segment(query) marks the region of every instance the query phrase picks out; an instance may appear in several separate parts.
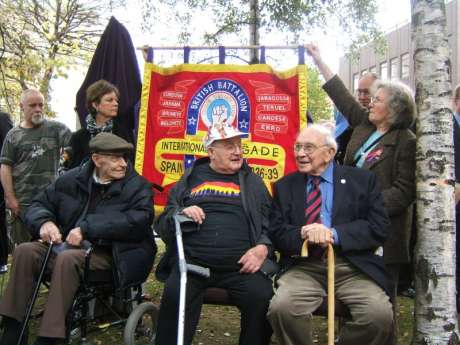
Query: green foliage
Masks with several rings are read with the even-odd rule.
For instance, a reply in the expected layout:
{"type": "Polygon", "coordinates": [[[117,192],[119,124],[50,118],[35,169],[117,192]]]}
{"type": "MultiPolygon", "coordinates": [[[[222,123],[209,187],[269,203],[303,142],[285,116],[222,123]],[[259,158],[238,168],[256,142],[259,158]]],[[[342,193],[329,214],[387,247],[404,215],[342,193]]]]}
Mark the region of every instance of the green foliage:
{"type": "Polygon", "coordinates": [[[316,69],[312,68],[308,68],[307,91],[307,98],[308,110],[312,115],[315,122],[322,119],[326,120],[330,120],[332,116],[332,106],[330,101],[326,94],[322,88],[323,81],[320,77],[319,73],[316,69]]]}
{"type": "MultiPolygon", "coordinates": [[[[66,77],[66,73],[69,68],[88,61],[95,47],[96,42],[102,31],[100,21],[108,6],[114,6],[117,1],[95,1],[61,0],[44,1],[34,0],[0,0],[0,106],[17,117],[18,113],[18,96],[22,90],[31,87],[38,88],[44,95],[46,100],[50,101],[50,83],[53,78],[66,77]]],[[[47,114],[53,116],[52,109],[47,108],[47,114]]]]}
{"type": "MultiPolygon", "coordinates": [[[[203,34],[204,41],[208,44],[224,44],[232,34],[242,43],[249,44],[257,43],[248,35],[240,33],[249,33],[248,27],[252,26],[258,31],[261,42],[266,42],[274,29],[286,34],[290,43],[298,43],[300,35],[306,37],[319,29],[326,32],[330,29],[340,29],[343,33],[344,43],[355,49],[370,41],[381,40],[382,35],[375,20],[375,14],[377,10],[376,0],[295,0],[291,1],[271,0],[160,0],[155,4],[148,0],[142,0],[144,10],[143,15],[144,24],[143,29],[148,31],[148,24],[158,20],[157,16],[159,9],[165,7],[174,13],[175,21],[182,32],[178,36],[190,38],[190,23],[197,14],[209,16],[214,24],[207,28],[203,34]],[[251,12],[251,6],[257,10],[251,12]]],[[[180,42],[185,44],[191,42],[180,42]]]]}

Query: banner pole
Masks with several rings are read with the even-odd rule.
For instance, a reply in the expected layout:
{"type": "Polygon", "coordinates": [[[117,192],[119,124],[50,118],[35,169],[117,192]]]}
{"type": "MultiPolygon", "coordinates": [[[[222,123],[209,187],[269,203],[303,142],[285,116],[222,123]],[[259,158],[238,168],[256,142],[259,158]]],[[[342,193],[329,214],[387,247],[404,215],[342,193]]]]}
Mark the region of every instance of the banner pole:
{"type": "MultiPolygon", "coordinates": [[[[259,49],[263,47],[266,49],[277,50],[296,50],[300,47],[304,47],[304,45],[273,45],[269,46],[265,45],[239,45],[235,46],[225,46],[227,50],[231,49],[235,50],[242,49],[242,50],[259,49]]],[[[141,47],[137,47],[137,50],[141,50],[144,51],[150,48],[156,50],[183,50],[185,46],[150,46],[146,45],[141,47]]],[[[192,50],[218,50],[222,46],[188,46],[186,47],[192,50]]]]}

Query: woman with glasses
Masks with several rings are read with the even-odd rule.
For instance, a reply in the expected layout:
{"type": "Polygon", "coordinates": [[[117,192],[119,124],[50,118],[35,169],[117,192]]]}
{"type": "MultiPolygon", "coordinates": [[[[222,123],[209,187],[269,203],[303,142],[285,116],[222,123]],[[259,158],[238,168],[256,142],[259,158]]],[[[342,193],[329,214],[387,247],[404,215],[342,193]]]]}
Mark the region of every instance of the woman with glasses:
{"type": "Polygon", "coordinates": [[[391,81],[378,81],[374,83],[371,92],[372,96],[369,110],[361,106],[346,88],[340,78],[332,72],[322,59],[317,47],[313,45],[307,45],[307,49],[326,81],[323,87],[339,110],[347,119],[354,130],[345,153],[344,164],[355,166],[373,171],[377,175],[383,195],[385,207],[390,217],[391,223],[390,235],[383,246],[383,255],[387,269],[393,277],[395,285],[394,299],[396,295],[400,266],[411,261],[409,246],[412,226],[413,212],[413,206],[415,199],[415,159],[416,143],[415,136],[410,128],[415,118],[416,107],[411,90],[405,85],[399,82],[391,81]]]}
{"type": "MultiPolygon", "coordinates": [[[[124,139],[130,143],[134,142],[133,134],[129,130],[124,127],[119,125],[115,120],[118,114],[119,102],[119,91],[116,86],[106,81],[101,79],[90,85],[86,91],[86,105],[89,113],[86,118],[86,126],[75,132],[72,136],[70,142],[70,161],[69,168],[73,168],[78,166],[83,162],[89,159],[90,154],[89,149],[89,142],[93,137],[102,132],[112,133],[124,139]]],[[[132,160],[133,156],[131,153],[128,158],[132,160]]]]}

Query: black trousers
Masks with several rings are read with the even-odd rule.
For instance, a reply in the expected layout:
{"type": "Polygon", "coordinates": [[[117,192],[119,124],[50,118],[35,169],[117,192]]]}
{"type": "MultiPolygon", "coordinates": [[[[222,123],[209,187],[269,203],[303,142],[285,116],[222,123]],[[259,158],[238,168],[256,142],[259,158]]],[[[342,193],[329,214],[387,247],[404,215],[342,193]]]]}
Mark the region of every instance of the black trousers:
{"type": "MultiPolygon", "coordinates": [[[[238,272],[216,272],[212,271],[209,279],[203,278],[193,274],[188,274],[187,278],[185,319],[184,332],[184,344],[191,345],[200,316],[205,290],[209,287],[217,287],[227,289],[232,302],[236,304],[241,313],[241,330],[239,340],[239,345],[269,345],[272,331],[266,316],[269,303],[273,294],[272,281],[262,273],[258,272],[251,274],[242,274],[238,272]]],[[[175,345],[177,341],[177,330],[180,284],[180,274],[176,264],[165,284],[160,309],[157,326],[156,345],[175,345]]]]}

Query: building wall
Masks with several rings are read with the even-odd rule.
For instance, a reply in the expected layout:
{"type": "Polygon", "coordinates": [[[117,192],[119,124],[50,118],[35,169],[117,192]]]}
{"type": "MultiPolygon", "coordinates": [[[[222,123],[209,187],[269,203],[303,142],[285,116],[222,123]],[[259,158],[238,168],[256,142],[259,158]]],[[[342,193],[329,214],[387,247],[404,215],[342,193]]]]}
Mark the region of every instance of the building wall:
{"type": "MultiPolygon", "coordinates": [[[[383,79],[391,79],[391,62],[396,68],[394,78],[409,84],[413,89],[414,85],[413,52],[413,45],[411,39],[411,24],[408,22],[400,25],[393,30],[386,34],[388,42],[388,48],[384,55],[380,55],[376,54],[372,45],[367,46],[361,49],[358,61],[351,62],[345,57],[341,58],[339,64],[339,75],[350,91],[356,89],[356,83],[362,73],[374,68],[376,73],[383,79]],[[409,66],[409,72],[407,77],[401,76],[403,61],[408,60],[409,66]],[[382,76],[382,67],[387,66],[387,75],[382,76]]],[[[452,67],[452,84],[454,86],[460,83],[460,45],[459,41],[460,19],[460,0],[452,0],[446,4],[448,38],[452,53],[451,59],[452,67]]]]}

